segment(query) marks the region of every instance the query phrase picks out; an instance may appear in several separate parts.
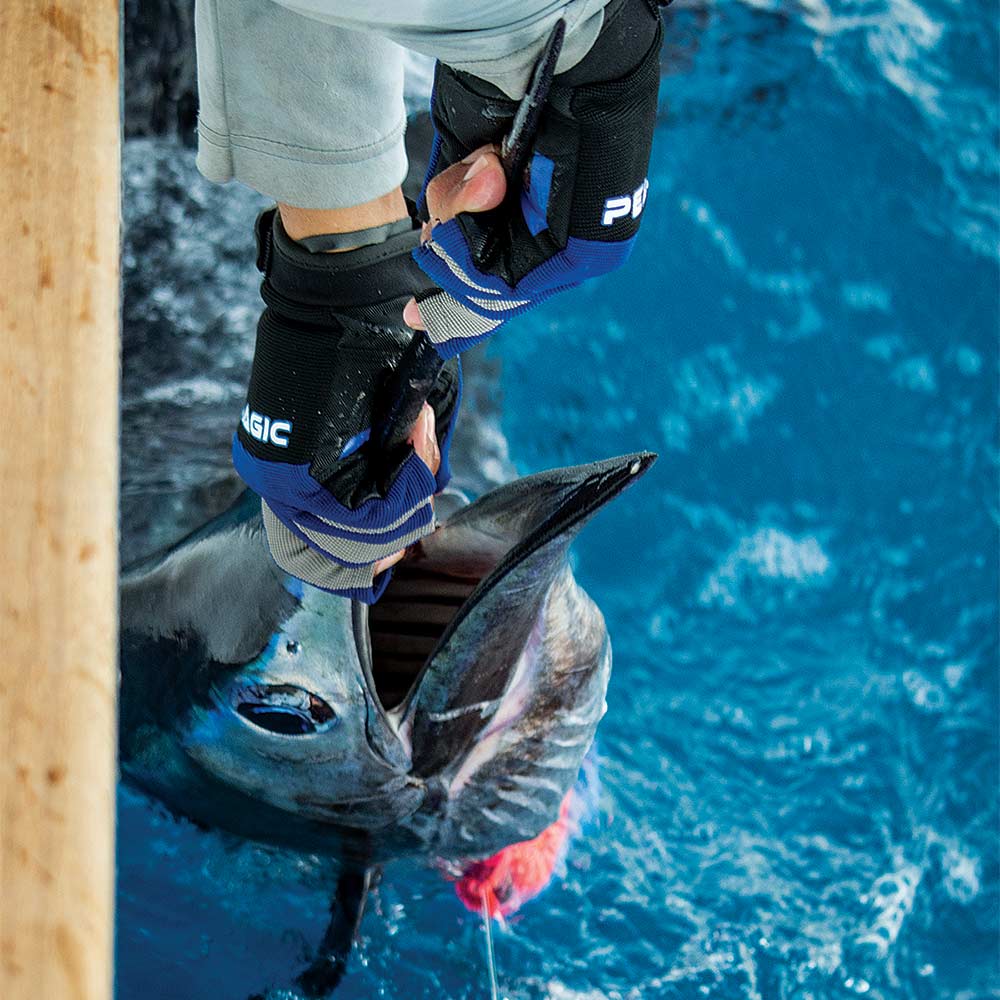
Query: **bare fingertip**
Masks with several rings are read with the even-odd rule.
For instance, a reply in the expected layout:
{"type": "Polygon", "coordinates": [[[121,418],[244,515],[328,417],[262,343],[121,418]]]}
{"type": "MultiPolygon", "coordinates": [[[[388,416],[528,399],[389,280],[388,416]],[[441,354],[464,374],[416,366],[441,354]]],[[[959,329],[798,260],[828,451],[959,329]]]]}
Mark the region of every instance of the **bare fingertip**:
{"type": "Polygon", "coordinates": [[[411,328],[417,330],[424,330],[425,328],[420,312],[419,307],[415,299],[411,298],[404,308],[403,313],[403,321],[411,328]]]}

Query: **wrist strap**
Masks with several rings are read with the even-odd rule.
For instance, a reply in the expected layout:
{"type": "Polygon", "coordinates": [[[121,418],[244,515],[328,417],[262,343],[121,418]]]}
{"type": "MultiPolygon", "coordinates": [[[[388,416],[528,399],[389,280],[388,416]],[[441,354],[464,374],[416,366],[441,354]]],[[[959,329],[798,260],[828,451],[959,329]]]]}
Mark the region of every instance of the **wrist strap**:
{"type": "Polygon", "coordinates": [[[301,238],[295,241],[311,254],[340,250],[349,250],[382,243],[393,237],[412,230],[415,226],[412,218],[406,218],[392,222],[349,232],[322,234],[301,238]]]}

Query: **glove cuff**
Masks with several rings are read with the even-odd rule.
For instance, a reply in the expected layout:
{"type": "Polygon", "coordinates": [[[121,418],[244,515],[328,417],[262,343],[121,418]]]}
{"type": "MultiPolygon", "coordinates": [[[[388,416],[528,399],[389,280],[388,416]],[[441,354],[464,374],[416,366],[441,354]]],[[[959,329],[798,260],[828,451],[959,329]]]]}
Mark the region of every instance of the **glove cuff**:
{"type": "Polygon", "coordinates": [[[283,227],[279,213],[273,208],[261,213],[256,224],[258,253],[257,266],[264,276],[262,295],[268,304],[291,314],[301,312],[304,319],[320,322],[347,318],[378,325],[405,328],[402,311],[409,297],[426,285],[426,279],[410,261],[409,254],[419,241],[419,221],[411,216],[411,229],[377,243],[338,253],[314,253],[290,237],[283,227]]]}

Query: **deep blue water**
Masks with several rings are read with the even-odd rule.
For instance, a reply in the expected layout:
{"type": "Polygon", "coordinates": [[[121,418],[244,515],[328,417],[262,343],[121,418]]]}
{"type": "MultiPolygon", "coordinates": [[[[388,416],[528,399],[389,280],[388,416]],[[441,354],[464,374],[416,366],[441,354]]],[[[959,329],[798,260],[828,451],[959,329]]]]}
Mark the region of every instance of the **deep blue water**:
{"type": "MultiPolygon", "coordinates": [[[[608,713],[599,732],[601,792],[598,814],[573,845],[565,878],[520,913],[496,942],[502,990],[510,998],[641,1000],[648,998],[982,998],[999,996],[997,469],[998,190],[997,21],[995,6],[931,0],[686,5],[671,15],[649,201],[638,250],[626,269],[509,325],[491,349],[503,365],[501,425],[520,473],[649,447],[661,461],[586,531],[575,548],[578,577],[606,614],[616,650],[608,713]]],[[[328,901],[325,862],[231,842],[173,819],[131,791],[120,793],[118,992],[120,1000],[239,1000],[270,983],[289,982],[321,935],[328,901]]],[[[255,301],[253,272],[238,251],[214,260],[197,235],[219,212],[244,227],[251,198],[201,185],[183,259],[148,308],[201,340],[211,373],[202,377],[198,355],[125,376],[125,526],[139,532],[141,502],[171,468],[170,496],[214,473],[225,493],[225,439],[243,387],[255,301]],[[162,403],[215,430],[219,454],[200,437],[180,472],[169,459],[179,442],[130,444],[128,434],[162,403]]],[[[388,866],[340,997],[487,997],[480,927],[435,872],[400,863],[388,866]]],[[[137,143],[129,150],[127,215],[142,268],[141,220],[165,208],[144,195],[152,158],[137,143]]],[[[190,165],[178,151],[178,183],[188,184],[190,165]]],[[[170,537],[164,515],[145,535],[170,537]]]]}

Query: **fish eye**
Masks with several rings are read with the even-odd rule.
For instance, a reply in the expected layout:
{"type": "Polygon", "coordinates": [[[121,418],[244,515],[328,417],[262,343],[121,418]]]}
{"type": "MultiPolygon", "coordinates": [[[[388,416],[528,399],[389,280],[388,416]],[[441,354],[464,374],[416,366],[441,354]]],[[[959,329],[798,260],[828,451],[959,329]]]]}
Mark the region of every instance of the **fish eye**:
{"type": "Polygon", "coordinates": [[[239,715],[257,727],[277,735],[290,736],[310,735],[328,727],[335,721],[335,712],[323,699],[295,685],[260,685],[247,688],[236,703],[236,710],[239,715]]]}

